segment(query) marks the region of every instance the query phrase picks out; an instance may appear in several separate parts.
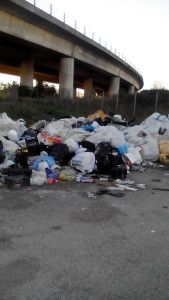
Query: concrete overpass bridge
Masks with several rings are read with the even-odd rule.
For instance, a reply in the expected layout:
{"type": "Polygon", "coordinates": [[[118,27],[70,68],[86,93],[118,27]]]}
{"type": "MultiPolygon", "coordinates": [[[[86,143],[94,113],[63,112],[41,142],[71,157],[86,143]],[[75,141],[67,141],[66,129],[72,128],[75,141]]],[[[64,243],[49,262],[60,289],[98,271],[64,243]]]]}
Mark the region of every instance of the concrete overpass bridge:
{"type": "Polygon", "coordinates": [[[21,76],[20,84],[33,87],[33,79],[59,83],[59,91],[61,98],[73,98],[75,89],[80,88],[84,89],[86,98],[99,91],[103,92],[106,96],[111,98],[114,95],[119,93],[119,89],[124,89],[131,94],[143,87],[143,79],[141,74],[133,67],[114,53],[87,36],[56,18],[52,14],[52,5],[49,13],[37,7],[35,0],[33,0],[33,5],[25,0],[6,0],[0,2],[0,72],[21,76]]]}

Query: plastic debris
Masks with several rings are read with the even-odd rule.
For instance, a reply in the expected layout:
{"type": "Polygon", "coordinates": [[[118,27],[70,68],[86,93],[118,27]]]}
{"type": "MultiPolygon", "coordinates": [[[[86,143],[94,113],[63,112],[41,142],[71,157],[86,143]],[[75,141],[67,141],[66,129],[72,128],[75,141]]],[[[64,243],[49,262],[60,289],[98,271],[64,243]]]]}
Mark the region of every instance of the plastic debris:
{"type": "Polygon", "coordinates": [[[96,198],[96,196],[92,193],[88,192],[87,191],[85,195],[89,198],[96,198]]]}
{"type": "Polygon", "coordinates": [[[118,191],[112,190],[111,190],[108,188],[104,189],[102,189],[98,190],[96,194],[99,195],[107,194],[112,196],[121,197],[125,196],[125,194],[118,191]]]}
{"type": "MultiPolygon", "coordinates": [[[[100,109],[87,118],[83,117],[76,118],[74,117],[48,121],[44,120],[40,120],[28,129],[24,120],[20,119],[15,121],[8,117],[6,113],[0,114],[0,183],[5,184],[14,188],[18,188],[28,185],[40,185],[45,184],[58,183],[62,180],[89,183],[101,184],[106,186],[106,192],[117,194],[123,190],[134,191],[141,189],[145,189],[145,184],[136,184],[126,176],[133,171],[144,172],[146,168],[165,168],[165,164],[159,164],[159,155],[163,155],[166,150],[169,151],[169,122],[167,117],[155,112],[139,125],[131,126],[119,115],[115,115],[112,113],[107,114],[100,109]]],[[[163,189],[155,188],[161,190],[169,190],[163,189]]]]}

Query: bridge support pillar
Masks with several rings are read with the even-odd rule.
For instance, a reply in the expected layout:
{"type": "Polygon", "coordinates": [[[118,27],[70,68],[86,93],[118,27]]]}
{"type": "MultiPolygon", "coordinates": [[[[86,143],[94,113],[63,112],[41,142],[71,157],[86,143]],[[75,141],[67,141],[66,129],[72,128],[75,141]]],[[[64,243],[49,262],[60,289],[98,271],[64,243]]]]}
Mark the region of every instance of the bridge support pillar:
{"type": "Polygon", "coordinates": [[[129,96],[130,95],[134,95],[135,93],[135,86],[134,85],[130,85],[128,91],[129,96]]]}
{"type": "Polygon", "coordinates": [[[62,58],[60,62],[59,82],[59,90],[60,98],[63,99],[73,99],[74,93],[74,87],[73,89],[74,81],[74,59],[72,58],[62,58]]]}
{"type": "Polygon", "coordinates": [[[120,82],[120,77],[112,77],[111,80],[110,85],[108,91],[108,97],[110,97],[110,98],[114,95],[115,95],[119,94],[120,82]]]}
{"type": "Polygon", "coordinates": [[[93,89],[93,78],[86,78],[84,81],[84,97],[87,98],[91,98],[93,94],[94,90],[93,89]]]}
{"type": "Polygon", "coordinates": [[[20,84],[25,86],[32,87],[33,87],[33,82],[34,68],[34,64],[32,60],[28,60],[26,61],[22,61],[21,65],[20,66],[20,84]]]}

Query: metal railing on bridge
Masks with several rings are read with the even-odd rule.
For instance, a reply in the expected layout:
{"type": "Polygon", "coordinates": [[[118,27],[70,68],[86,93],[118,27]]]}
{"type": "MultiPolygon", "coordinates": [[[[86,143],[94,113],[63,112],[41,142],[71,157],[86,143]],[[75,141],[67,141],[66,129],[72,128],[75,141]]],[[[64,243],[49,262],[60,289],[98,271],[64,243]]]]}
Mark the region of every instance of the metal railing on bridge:
{"type": "Polygon", "coordinates": [[[57,8],[57,7],[46,0],[24,0],[26,1],[54,17],[74,29],[83,34],[105,48],[109,51],[114,54],[126,63],[131,67],[142,77],[142,75],[132,62],[116,49],[113,49],[111,44],[107,42],[107,41],[103,39],[97,34],[92,31],[91,31],[85,26],[81,24],[76,20],[66,14],[62,11],[58,9],[57,8]]]}

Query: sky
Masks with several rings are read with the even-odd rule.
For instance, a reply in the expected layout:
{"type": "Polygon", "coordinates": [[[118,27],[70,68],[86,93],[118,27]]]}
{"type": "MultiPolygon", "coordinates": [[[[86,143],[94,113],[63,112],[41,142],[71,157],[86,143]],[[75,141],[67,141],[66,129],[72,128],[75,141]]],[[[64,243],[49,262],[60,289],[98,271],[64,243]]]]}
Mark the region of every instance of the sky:
{"type": "MultiPolygon", "coordinates": [[[[169,0],[92,0],[61,0],[38,0],[47,6],[47,2],[53,4],[53,11],[56,11],[61,17],[65,11],[67,22],[77,20],[77,26],[82,29],[85,25],[87,35],[90,33],[94,32],[95,39],[101,37],[101,42],[104,46],[107,40],[107,47],[111,46],[113,51],[114,51],[122,57],[127,59],[128,62],[133,64],[143,77],[144,83],[143,89],[149,89],[153,88],[155,84],[165,88],[169,90],[169,61],[168,57],[169,53],[168,30],[169,26],[169,0]]],[[[0,82],[4,76],[0,75],[0,82]]]]}

